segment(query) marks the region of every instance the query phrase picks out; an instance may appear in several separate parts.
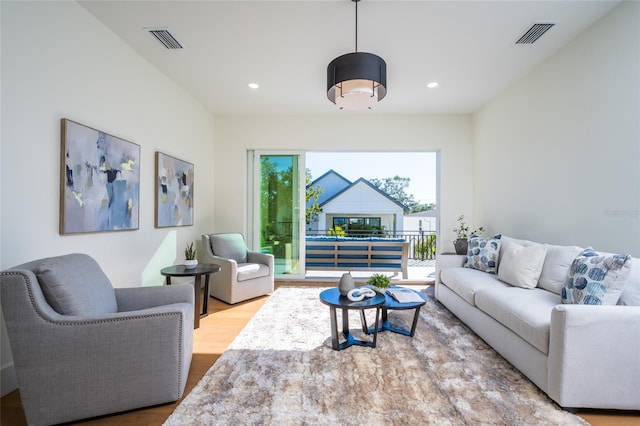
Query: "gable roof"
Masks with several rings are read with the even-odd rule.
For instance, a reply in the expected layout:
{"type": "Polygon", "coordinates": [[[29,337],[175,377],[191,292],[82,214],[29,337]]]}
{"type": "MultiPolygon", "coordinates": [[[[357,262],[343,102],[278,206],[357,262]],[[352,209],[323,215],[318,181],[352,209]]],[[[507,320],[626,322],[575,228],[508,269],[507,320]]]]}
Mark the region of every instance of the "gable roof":
{"type": "Polygon", "coordinates": [[[330,169],[322,175],[316,179],[312,181],[308,186],[307,184],[307,188],[314,186],[315,186],[321,181],[332,175],[342,180],[347,184],[350,185],[352,182],[347,179],[332,169],[330,169]]]}
{"type": "Polygon", "coordinates": [[[427,210],[409,214],[405,215],[405,217],[436,217],[437,215],[437,209],[430,209],[432,210],[427,210]]]}
{"type": "Polygon", "coordinates": [[[353,188],[360,183],[362,183],[366,185],[393,203],[400,207],[404,211],[409,210],[407,206],[391,197],[390,195],[376,186],[366,179],[360,178],[348,186],[337,192],[326,199],[321,203],[319,203],[320,207],[325,205],[348,191],[353,188]]]}

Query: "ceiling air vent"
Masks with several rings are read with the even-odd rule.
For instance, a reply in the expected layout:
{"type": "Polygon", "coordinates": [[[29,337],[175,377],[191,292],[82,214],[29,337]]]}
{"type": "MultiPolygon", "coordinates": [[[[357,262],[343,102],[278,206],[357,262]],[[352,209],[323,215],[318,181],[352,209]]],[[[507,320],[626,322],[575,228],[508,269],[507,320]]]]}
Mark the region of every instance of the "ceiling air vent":
{"type": "Polygon", "coordinates": [[[149,33],[153,35],[165,48],[170,49],[182,49],[183,47],[167,30],[163,29],[159,29],[155,30],[149,30],[149,33]]]}
{"type": "Polygon", "coordinates": [[[533,44],[544,34],[552,27],[556,24],[552,23],[534,23],[516,42],[516,44],[533,44]]]}

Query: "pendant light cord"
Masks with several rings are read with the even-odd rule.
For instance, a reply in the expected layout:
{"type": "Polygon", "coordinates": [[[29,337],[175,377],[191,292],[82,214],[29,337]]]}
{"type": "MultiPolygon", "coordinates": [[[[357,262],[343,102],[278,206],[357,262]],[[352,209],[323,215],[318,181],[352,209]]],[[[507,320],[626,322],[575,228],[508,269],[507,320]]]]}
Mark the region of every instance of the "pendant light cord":
{"type": "Polygon", "coordinates": [[[355,3],[355,51],[357,54],[358,50],[358,4],[359,0],[353,0],[355,3]]]}

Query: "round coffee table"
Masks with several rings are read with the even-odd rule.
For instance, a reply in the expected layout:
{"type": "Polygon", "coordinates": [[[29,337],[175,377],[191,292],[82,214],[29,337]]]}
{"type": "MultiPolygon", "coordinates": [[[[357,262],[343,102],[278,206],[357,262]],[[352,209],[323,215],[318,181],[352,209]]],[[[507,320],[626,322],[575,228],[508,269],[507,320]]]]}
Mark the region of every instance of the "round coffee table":
{"type": "MultiPolygon", "coordinates": [[[[342,350],[354,345],[376,348],[377,334],[381,307],[385,304],[386,300],[384,295],[377,293],[373,298],[366,298],[361,301],[355,302],[351,301],[345,296],[341,296],[338,287],[325,290],[320,293],[320,301],[330,307],[330,313],[332,344],[333,350],[342,350]],[[373,330],[373,341],[368,341],[358,340],[354,338],[349,329],[348,310],[359,310],[362,318],[364,318],[364,309],[376,309],[376,314],[375,327],[373,330]],[[343,335],[346,340],[340,343],[336,311],[338,308],[342,310],[342,315],[343,335]]],[[[366,326],[366,322],[362,323],[363,332],[369,334],[366,326]]]]}
{"type": "Polygon", "coordinates": [[[425,305],[427,298],[425,294],[405,287],[395,286],[391,286],[390,290],[397,289],[413,293],[419,296],[423,300],[420,302],[412,302],[402,303],[396,300],[388,293],[385,294],[385,302],[382,308],[382,322],[380,326],[376,325],[375,328],[368,328],[364,316],[361,317],[368,334],[384,331],[390,331],[407,336],[413,337],[414,336],[419,316],[420,308],[425,305]],[[388,320],[388,310],[409,310],[414,309],[415,311],[411,329],[411,331],[393,327],[388,320]]]}

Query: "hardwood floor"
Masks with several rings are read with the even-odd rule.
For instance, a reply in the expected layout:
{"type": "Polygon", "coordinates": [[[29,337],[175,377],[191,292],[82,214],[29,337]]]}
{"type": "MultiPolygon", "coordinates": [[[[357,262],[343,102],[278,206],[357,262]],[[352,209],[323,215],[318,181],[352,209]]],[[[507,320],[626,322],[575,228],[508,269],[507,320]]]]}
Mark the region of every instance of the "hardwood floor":
{"type": "MultiPolygon", "coordinates": [[[[229,305],[213,298],[209,299],[209,315],[201,320],[199,329],[195,330],[194,352],[184,396],[188,394],[268,298],[267,296],[234,305],[229,305]]],[[[178,402],[151,407],[74,423],[74,425],[108,425],[139,426],[143,425],[156,426],[163,423],[180,403],[178,402]]],[[[590,410],[576,413],[595,426],[623,426],[640,425],[640,412],[625,412],[590,410]]],[[[0,399],[0,424],[4,426],[21,426],[26,425],[26,421],[20,400],[19,391],[15,390],[0,399]]],[[[305,285],[317,285],[326,286],[328,283],[305,283],[305,285]]],[[[292,286],[291,282],[276,284],[276,288],[281,285],[292,286]]]]}

